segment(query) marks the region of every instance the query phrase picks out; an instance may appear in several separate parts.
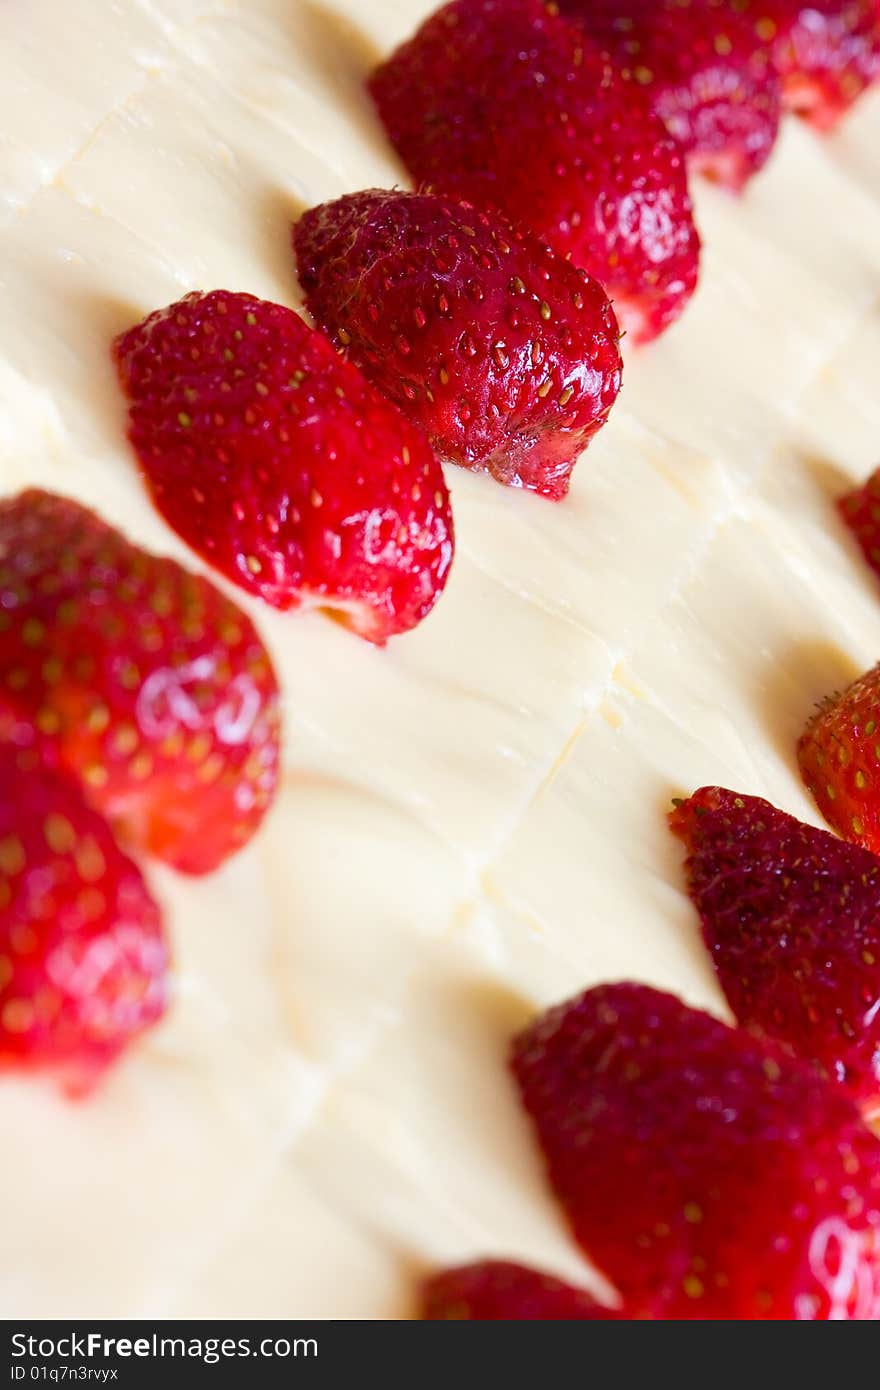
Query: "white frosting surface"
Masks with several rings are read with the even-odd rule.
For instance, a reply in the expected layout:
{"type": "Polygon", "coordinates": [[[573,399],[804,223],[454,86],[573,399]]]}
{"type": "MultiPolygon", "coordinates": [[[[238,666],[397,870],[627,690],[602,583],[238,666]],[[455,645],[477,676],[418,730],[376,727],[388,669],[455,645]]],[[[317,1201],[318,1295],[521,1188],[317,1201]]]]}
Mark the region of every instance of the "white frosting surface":
{"type": "MultiPolygon", "coordinates": [[[[177,999],[165,1023],[130,1054],[89,1102],[73,1106],[30,1078],[0,1082],[0,1312],[2,1316],[407,1316],[417,1273],[485,1253],[530,1260],[602,1288],[567,1235],[503,1065],[508,1036],[537,1009],[598,980],[635,976],[722,1011],[663,815],[671,795],[714,781],[764,796],[809,820],[817,817],[795,774],[793,742],[814,700],[878,658],[880,592],[837,519],[830,499],[880,461],[880,90],[827,141],[790,122],[768,167],[739,201],[701,184],[696,195],[705,248],[701,288],[683,320],[656,345],[628,356],[622,397],[559,506],[450,468],[459,548],[448,593],[422,628],[379,652],[319,616],[282,615],[248,604],[273,650],[286,695],[286,775],[277,806],[253,846],[213,877],[189,882],[148,864],[177,955],[177,999]]],[[[147,546],[199,565],[149,506],[124,437],[124,413],[107,350],[112,334],[193,288],[234,288],[299,305],[287,224],[304,206],[359,187],[404,181],[360,87],[364,70],[416,25],[432,0],[77,0],[4,0],[0,19],[0,489],[35,483],[80,497],[147,546]]]]}

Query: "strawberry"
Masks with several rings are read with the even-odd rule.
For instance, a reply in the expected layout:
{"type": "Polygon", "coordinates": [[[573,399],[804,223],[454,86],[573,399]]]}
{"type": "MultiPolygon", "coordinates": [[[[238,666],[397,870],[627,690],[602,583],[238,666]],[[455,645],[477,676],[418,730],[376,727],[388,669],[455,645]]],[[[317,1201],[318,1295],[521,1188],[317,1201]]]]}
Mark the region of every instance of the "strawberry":
{"type": "Polygon", "coordinates": [[[72,1090],[84,1090],[130,1041],[160,1018],[166,1005],[168,957],[159,911],[135,865],[120,851],[105,821],[86,805],[79,788],[46,772],[18,766],[20,754],[8,747],[0,749],[0,1066],[49,1068],[72,1090]]]}
{"type": "Polygon", "coordinates": [[[845,1085],[868,1109],[880,1102],[880,861],[867,851],[787,815],[760,798],[743,796],[718,787],[705,787],[678,804],[670,816],[671,829],[687,846],[688,889],[701,918],[703,935],[729,1003],[738,1021],[756,1034],[777,1039],[845,1085]]]}
{"type": "Polygon", "coordinates": [[[278,690],[270,659],[249,619],[205,579],[138,548],[88,510],[63,497],[33,490],[0,502],[0,742],[16,744],[35,766],[38,757],[80,780],[89,803],[109,820],[123,839],[189,873],[209,872],[253,834],[274,794],[277,776],[279,725],[278,690]]]}
{"type": "Polygon", "coordinates": [[[512,1062],[526,1108],[535,1125],[552,1181],[579,1241],[621,1292],[632,1317],[741,1320],[870,1319],[880,1316],[880,1146],[843,1090],[826,1083],[813,1068],[656,990],[632,983],[597,987],[542,1016],[515,1041],[512,1062]]]}
{"type": "Polygon", "coordinates": [[[877,793],[880,782],[880,668],[879,664],[857,680],[841,694],[832,695],[821,704],[809,721],[797,745],[798,759],[802,777],[827,822],[843,837],[876,853],[880,852],[880,798],[877,793]]]}
{"type": "Polygon", "coordinates": [[[838,507],[842,518],[853,534],[871,568],[880,578],[880,467],[861,486],[839,498],[838,507]]]}
{"type": "Polygon", "coordinates": [[[567,1284],[548,1274],[511,1262],[496,1260],[487,1260],[441,1272],[425,1281],[422,1288],[422,1317],[428,1320],[617,1320],[620,1315],[614,1310],[600,1305],[585,1291],[567,1284]]]}
{"type": "Polygon", "coordinates": [[[495,206],[598,279],[613,299],[619,320],[640,341],[655,336],[677,317],[696,285],[699,249],[681,152],[632,85],[616,78],[605,55],[587,37],[539,0],[454,0],[432,17],[370,77],[369,88],[391,139],[414,178],[483,206],[495,206]]]}
{"type": "Polygon", "coordinates": [[[348,627],[377,644],[414,626],[430,611],[445,584],[454,550],[450,503],[442,470],[426,440],[337,353],[323,334],[313,331],[292,310],[241,293],[190,294],[121,335],[113,346],[122,384],[131,402],[130,436],[160,512],[191,546],[230,579],[277,608],[316,607],[328,610],[348,627]]]}
{"type": "Polygon", "coordinates": [[[742,12],[739,0],[692,0],[684,6],[677,0],[558,0],[563,14],[580,26],[609,53],[620,76],[642,91],[672,136],[686,149],[690,166],[737,191],[765,164],[778,134],[780,114],[780,82],[771,64],[769,47],[742,12]]]}
{"type": "Polygon", "coordinates": [[[375,190],[345,197],[307,212],[295,228],[294,242],[309,311],[361,369],[425,431],[442,456],[489,473],[503,483],[529,488],[554,499],[565,495],[574,461],[605,420],[620,386],[619,330],[608,300],[598,283],[495,215],[437,195],[375,190]]]}
{"type": "Polygon", "coordinates": [[[872,81],[880,77],[880,13],[875,0],[748,0],[747,14],[753,18],[756,27],[771,38],[773,61],[783,81],[782,104],[824,131],[832,127],[872,81]]]}

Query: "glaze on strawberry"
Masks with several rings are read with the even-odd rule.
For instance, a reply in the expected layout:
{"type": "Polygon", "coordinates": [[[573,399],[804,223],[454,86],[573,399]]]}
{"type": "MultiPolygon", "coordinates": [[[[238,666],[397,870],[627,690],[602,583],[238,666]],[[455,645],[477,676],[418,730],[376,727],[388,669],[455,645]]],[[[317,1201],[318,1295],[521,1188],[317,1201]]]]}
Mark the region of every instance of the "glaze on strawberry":
{"type": "Polygon", "coordinates": [[[79,782],[90,805],[108,819],[123,841],[190,873],[207,873],[247,842],[259,825],[276,789],[279,753],[279,692],[270,658],[247,616],[205,579],[139,548],[77,502],[31,489],[0,503],[0,742],[14,745],[79,782]]]}
{"type": "Polygon", "coordinates": [[[232,581],[278,608],[318,607],[376,644],[413,627],[429,613],[446,583],[453,554],[452,514],[442,469],[425,438],[315,331],[291,310],[241,293],[190,294],[117,338],[114,348],[122,385],[130,401],[130,437],[158,507],[170,524],[194,549],[232,581]]]}
{"type": "Polygon", "coordinates": [[[687,848],[686,870],[689,893],[700,916],[704,940],[737,1022],[756,1033],[783,1042],[798,1056],[816,1062],[825,1075],[841,1083],[870,1111],[880,1106],[880,858],[783,813],[764,800],[708,786],[677,805],[669,824],[687,848]]]}
{"type": "Polygon", "coordinates": [[[501,211],[598,279],[611,297],[620,322],[638,340],[657,335],[681,313],[697,282],[699,240],[694,226],[682,153],[633,86],[617,78],[601,49],[539,0],[455,0],[433,15],[373,73],[368,86],[390,137],[415,181],[501,211]]]}
{"type": "Polygon", "coordinates": [[[167,1001],[168,952],[158,909],[137,867],[118,848],[105,821],[88,806],[76,785],[32,765],[29,753],[7,745],[0,748],[0,1069],[23,1068],[51,1071],[71,1093],[84,1091],[133,1039],[160,1019],[167,1001]]]}
{"type": "Polygon", "coordinates": [[[880,1316],[880,1141],[866,1128],[846,1092],[822,1079],[813,1068],[646,985],[618,984],[597,987],[542,1016],[515,1040],[511,1061],[525,1107],[534,1123],[553,1187],[584,1250],[621,1292],[631,1318],[754,1320],[873,1320],[880,1316]]]}
{"type": "Polygon", "coordinates": [[[621,374],[618,327],[606,295],[596,281],[556,256],[531,237],[513,229],[504,218],[437,195],[375,190],[351,195],[308,211],[296,226],[294,238],[300,277],[311,313],[352,360],[425,431],[442,456],[552,498],[564,496],[575,459],[604,422],[618,392],[621,374]]]}

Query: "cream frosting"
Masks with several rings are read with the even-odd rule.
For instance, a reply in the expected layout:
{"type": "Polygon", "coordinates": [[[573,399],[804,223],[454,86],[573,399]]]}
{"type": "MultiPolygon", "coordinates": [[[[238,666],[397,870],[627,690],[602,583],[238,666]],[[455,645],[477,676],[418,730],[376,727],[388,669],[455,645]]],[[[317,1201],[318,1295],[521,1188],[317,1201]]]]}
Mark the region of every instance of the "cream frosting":
{"type": "MultiPolygon", "coordinates": [[[[577,468],[569,501],[554,505],[450,468],[459,548],[448,592],[422,628],[377,651],[317,615],[279,615],[242,598],[271,646],[286,696],[285,775],[277,805],[253,845],[213,877],[191,881],[145,866],[166,913],[177,960],[176,1000],[166,1022],[128,1056],[89,1102],[72,1105],[29,1077],[1,1081],[0,1310],[4,1316],[407,1316],[418,1273],[485,1253],[526,1259],[603,1289],[567,1234],[504,1067],[506,1039],[533,1011],[599,980],[634,976],[723,1013],[663,815],[671,795],[711,781],[750,791],[815,822],[794,766],[793,742],[815,699],[876,660],[880,643],[880,592],[835,515],[830,499],[880,460],[880,91],[873,91],[828,140],[790,121],[768,166],[739,201],[704,184],[695,193],[705,246],[701,287],[681,322],[656,345],[627,355],[624,389],[610,421],[577,468]]],[[[124,438],[124,411],[107,350],[113,333],[192,288],[240,289],[299,306],[287,224],[303,207],[352,189],[405,181],[361,90],[364,70],[419,22],[432,0],[135,0],[7,1],[0,16],[0,487],[37,483],[78,497],[149,547],[199,566],[149,505],[124,438]]]]}

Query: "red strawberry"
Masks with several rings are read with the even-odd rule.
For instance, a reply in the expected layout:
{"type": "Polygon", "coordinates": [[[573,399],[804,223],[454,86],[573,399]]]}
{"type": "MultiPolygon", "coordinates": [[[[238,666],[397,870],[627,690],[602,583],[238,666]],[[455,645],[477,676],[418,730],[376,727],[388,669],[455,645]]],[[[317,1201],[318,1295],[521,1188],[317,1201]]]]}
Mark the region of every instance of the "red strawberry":
{"type": "Polygon", "coordinates": [[[483,206],[495,206],[597,278],[610,293],[622,323],[640,340],[656,335],[679,314],[696,285],[699,247],[681,154],[660,121],[634,93],[634,87],[617,79],[600,49],[539,0],[456,0],[436,13],[370,77],[370,89],[390,137],[414,178],[483,206]]]}
{"type": "Polygon", "coordinates": [[[580,1242],[622,1293],[632,1316],[711,1320],[871,1319],[880,1316],[880,1142],[868,1131],[845,1092],[829,1085],[812,1069],[666,994],[634,983],[598,987],[536,1020],[514,1043],[513,1064],[525,1105],[536,1126],[553,1184],[580,1242]]]}
{"type": "Polygon", "coordinates": [[[810,120],[819,129],[830,129],[870,83],[880,78],[880,13],[874,0],[749,0],[748,12],[759,31],[772,39],[773,61],[783,80],[783,105],[810,120]]]}
{"type": "Polygon", "coordinates": [[[130,435],[160,512],[188,543],[229,578],[278,608],[315,607],[326,609],[354,631],[376,643],[412,627],[430,611],[445,584],[454,548],[449,498],[441,468],[423,436],[292,310],[241,293],[191,294],[117,338],[114,349],[123,387],[131,400],[130,435]]]}
{"type": "Polygon", "coordinates": [[[600,285],[500,218],[436,195],[374,190],[345,197],[307,212],[295,229],[294,240],[301,278],[311,313],[374,383],[426,431],[440,453],[462,464],[488,471],[501,482],[533,489],[554,499],[565,495],[574,461],[605,420],[618,392],[621,372],[617,322],[600,285]]]}
{"type": "Polygon", "coordinates": [[[489,1260],[447,1270],[425,1281],[422,1291],[423,1318],[430,1320],[616,1320],[620,1315],[614,1310],[600,1305],[585,1291],[569,1285],[547,1274],[512,1262],[489,1260]]]}
{"type": "Polygon", "coordinates": [[[742,796],[718,787],[706,787],[678,805],[670,816],[671,827],[688,848],[687,869],[689,892],[700,915],[704,939],[735,1017],[753,1032],[779,1040],[841,1082],[868,1108],[880,1101],[880,859],[780,811],[762,799],[742,796]]]}
{"type": "Polygon", "coordinates": [[[780,82],[771,64],[768,43],[757,34],[753,22],[742,15],[740,0],[692,0],[683,6],[679,0],[558,0],[563,13],[578,24],[608,51],[621,77],[641,89],[670,132],[686,149],[690,166],[737,190],[766,162],[776,139],[780,116],[780,82]]]}
{"type": "Polygon", "coordinates": [[[77,787],[43,771],[21,770],[15,749],[0,749],[0,1065],[44,1067],[56,1072],[70,1089],[84,1089],[127,1044],[162,1015],[166,1002],[168,958],[159,912],[136,866],[119,850],[103,818],[87,807],[77,787]]]}
{"type": "Polygon", "coordinates": [[[259,824],[276,788],[279,728],[278,690],[270,659],[249,619],[206,580],[136,547],[92,513],[69,500],[33,489],[0,503],[0,740],[42,757],[81,781],[88,801],[111,821],[124,839],[190,873],[207,872],[246,842],[259,824]]]}
{"type": "Polygon", "coordinates": [[[857,680],[842,693],[830,696],[810,719],[798,743],[798,760],[803,779],[826,820],[841,836],[880,854],[880,669],[879,664],[857,680]]]}
{"type": "Polygon", "coordinates": [[[842,518],[853,534],[871,568],[880,578],[880,467],[862,485],[839,499],[838,505],[842,518]]]}

